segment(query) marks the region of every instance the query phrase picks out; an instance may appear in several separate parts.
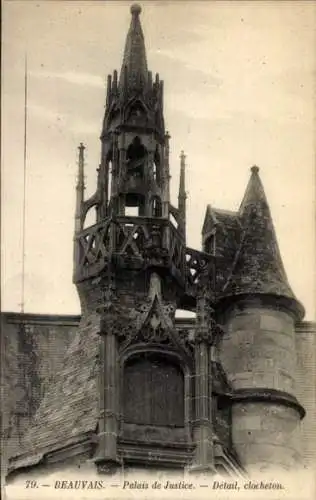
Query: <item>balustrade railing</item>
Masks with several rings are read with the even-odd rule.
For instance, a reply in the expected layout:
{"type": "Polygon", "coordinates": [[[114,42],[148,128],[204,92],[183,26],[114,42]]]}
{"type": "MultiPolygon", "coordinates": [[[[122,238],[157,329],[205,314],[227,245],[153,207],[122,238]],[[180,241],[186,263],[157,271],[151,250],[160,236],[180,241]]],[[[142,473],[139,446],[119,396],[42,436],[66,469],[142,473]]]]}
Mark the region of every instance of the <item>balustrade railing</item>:
{"type": "Polygon", "coordinates": [[[74,280],[79,281],[96,275],[106,266],[110,256],[115,256],[142,261],[149,260],[151,255],[162,252],[165,257],[166,265],[172,269],[174,273],[185,281],[186,291],[188,295],[194,296],[196,287],[204,270],[212,265],[214,258],[208,254],[185,246],[182,236],[177,229],[169,220],[161,218],[132,216],[120,216],[104,220],[78,233],[75,238],[76,256],[74,280]]]}

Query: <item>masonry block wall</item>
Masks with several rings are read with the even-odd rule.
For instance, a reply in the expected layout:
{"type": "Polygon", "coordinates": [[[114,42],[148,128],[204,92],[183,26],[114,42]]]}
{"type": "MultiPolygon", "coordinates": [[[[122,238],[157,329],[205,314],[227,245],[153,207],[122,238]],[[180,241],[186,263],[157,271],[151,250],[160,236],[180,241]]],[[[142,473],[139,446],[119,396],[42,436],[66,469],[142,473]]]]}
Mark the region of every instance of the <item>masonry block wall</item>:
{"type": "Polygon", "coordinates": [[[232,435],[234,444],[240,460],[247,470],[255,468],[262,471],[272,465],[284,470],[302,465],[302,458],[299,433],[301,416],[299,410],[284,400],[276,403],[264,401],[253,395],[258,394],[264,398],[267,393],[295,400],[298,395],[297,387],[295,329],[293,318],[289,313],[261,305],[259,301],[250,300],[238,303],[225,312],[223,319],[225,331],[221,347],[221,357],[224,369],[233,388],[243,398],[233,405],[232,420],[232,435]]]}
{"type": "Polygon", "coordinates": [[[299,400],[306,410],[305,418],[301,422],[301,436],[300,436],[305,466],[315,470],[316,456],[316,364],[316,324],[309,322],[302,322],[296,326],[296,333],[295,338],[297,361],[297,377],[296,392],[299,400]]]}
{"type": "MultiPolygon", "coordinates": [[[[260,457],[263,468],[277,442],[284,450],[284,465],[297,458],[293,450],[300,449],[306,467],[313,467],[316,459],[316,435],[315,431],[316,411],[316,324],[309,322],[303,322],[296,325],[294,335],[291,321],[286,314],[280,316],[279,310],[276,321],[274,310],[264,311],[256,306],[248,310],[234,309],[226,313],[226,331],[222,346],[221,356],[229,377],[235,388],[268,386],[287,391],[293,390],[298,400],[306,410],[306,416],[299,423],[296,410],[262,403],[235,403],[233,413],[233,434],[241,459],[245,462],[257,461],[256,443],[263,439],[267,442],[266,449],[266,457],[260,457]],[[297,362],[296,385],[292,372],[287,371],[287,361],[294,356],[297,362]],[[282,442],[282,432],[285,425],[292,428],[292,441],[282,442]],[[302,431],[298,440],[298,425],[302,431]],[[293,337],[295,341],[295,349],[293,352],[293,337]]],[[[21,315],[17,313],[3,313],[1,319],[3,346],[2,397],[2,434],[7,441],[6,455],[11,456],[19,445],[19,440],[38,406],[51,376],[62,368],[67,349],[74,335],[80,320],[79,316],[62,316],[21,315]],[[34,352],[22,353],[20,320],[23,320],[34,341],[31,345],[34,352]]],[[[179,328],[190,325],[190,320],[179,320],[178,324],[179,328]]],[[[193,320],[190,328],[194,329],[193,320]]]]}

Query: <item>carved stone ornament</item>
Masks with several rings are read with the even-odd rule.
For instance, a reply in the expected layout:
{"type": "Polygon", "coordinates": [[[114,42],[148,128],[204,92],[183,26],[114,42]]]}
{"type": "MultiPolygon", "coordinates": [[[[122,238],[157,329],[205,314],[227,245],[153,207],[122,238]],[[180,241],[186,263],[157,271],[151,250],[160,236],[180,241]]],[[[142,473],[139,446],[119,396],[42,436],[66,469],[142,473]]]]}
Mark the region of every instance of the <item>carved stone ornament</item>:
{"type": "Polygon", "coordinates": [[[191,353],[193,352],[194,346],[194,331],[187,329],[181,329],[177,331],[177,335],[180,343],[191,353]]]}
{"type": "Polygon", "coordinates": [[[168,249],[162,248],[162,240],[161,227],[157,226],[153,226],[150,233],[150,236],[144,247],[142,254],[146,264],[149,265],[162,265],[164,266],[168,264],[169,256],[168,249]]]}
{"type": "Polygon", "coordinates": [[[209,316],[202,324],[197,321],[196,324],[197,324],[195,333],[194,338],[194,343],[199,343],[204,342],[210,345],[216,344],[223,334],[223,330],[221,326],[215,321],[213,317],[209,316]]]}
{"type": "Polygon", "coordinates": [[[200,288],[200,293],[204,290],[204,294],[202,293],[197,297],[196,318],[196,322],[195,343],[199,343],[204,342],[212,346],[222,334],[223,332],[222,328],[218,325],[213,316],[214,310],[211,304],[210,299],[210,295],[208,292],[209,287],[206,285],[200,288]]]}
{"type": "Polygon", "coordinates": [[[134,311],[135,316],[130,319],[130,329],[125,328],[126,338],[121,348],[122,350],[133,344],[141,343],[161,345],[168,345],[174,348],[184,350],[188,355],[189,352],[182,338],[178,336],[175,327],[175,317],[176,305],[173,303],[163,303],[161,292],[161,283],[160,278],[156,273],[152,273],[150,279],[149,293],[147,299],[137,306],[134,311]],[[132,322],[136,327],[134,331],[131,326],[132,322]]]}
{"type": "Polygon", "coordinates": [[[119,466],[120,468],[120,464],[118,461],[106,460],[107,461],[97,463],[96,465],[98,474],[102,474],[111,476],[117,473],[119,466]]]}
{"type": "Polygon", "coordinates": [[[116,289],[113,277],[109,275],[108,281],[108,285],[103,288],[102,298],[99,305],[95,311],[100,315],[100,333],[104,335],[111,333],[117,337],[119,341],[124,341],[126,337],[131,336],[135,329],[131,310],[125,307],[122,307],[116,293],[116,289]]]}
{"type": "Polygon", "coordinates": [[[211,332],[207,329],[199,329],[201,330],[197,330],[195,334],[195,339],[194,339],[196,344],[200,344],[203,343],[212,345],[212,339],[211,332]]]}

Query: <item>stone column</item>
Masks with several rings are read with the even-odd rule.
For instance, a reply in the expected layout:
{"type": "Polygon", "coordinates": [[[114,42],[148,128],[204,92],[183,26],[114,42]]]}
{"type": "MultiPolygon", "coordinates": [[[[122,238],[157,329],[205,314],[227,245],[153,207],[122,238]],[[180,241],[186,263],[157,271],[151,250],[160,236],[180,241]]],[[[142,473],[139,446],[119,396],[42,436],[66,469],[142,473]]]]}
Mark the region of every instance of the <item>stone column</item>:
{"type": "Polygon", "coordinates": [[[211,396],[210,391],[211,390],[209,369],[210,365],[209,348],[208,341],[198,336],[195,346],[195,409],[193,421],[193,437],[196,448],[193,463],[190,469],[192,473],[212,474],[216,472],[214,466],[213,440],[211,396]]]}
{"type": "Polygon", "coordinates": [[[123,147],[122,146],[119,150],[119,152],[120,160],[118,177],[119,189],[122,190],[123,185],[126,180],[126,173],[127,175],[126,166],[126,149],[123,147]]]}
{"type": "Polygon", "coordinates": [[[149,189],[145,195],[145,211],[144,215],[147,217],[151,217],[153,215],[152,212],[152,201],[153,189],[155,185],[153,174],[154,151],[152,150],[148,150],[147,159],[147,164],[144,172],[145,176],[148,176],[146,180],[147,185],[149,184],[150,188],[149,189]]]}
{"type": "Polygon", "coordinates": [[[198,341],[195,346],[195,414],[193,423],[194,427],[194,440],[196,445],[194,469],[207,469],[208,465],[208,451],[210,434],[208,403],[208,352],[206,343],[198,341]]]}
{"type": "Polygon", "coordinates": [[[164,146],[162,149],[162,156],[161,163],[162,161],[161,173],[162,181],[161,179],[162,187],[162,217],[169,217],[170,189],[170,180],[169,163],[170,145],[169,147],[170,136],[168,131],[165,136],[165,141],[164,146]]]}
{"type": "Polygon", "coordinates": [[[115,336],[111,332],[107,334],[103,333],[100,348],[100,403],[98,445],[97,453],[94,459],[95,462],[102,471],[115,468],[121,464],[117,455],[118,416],[117,393],[118,389],[117,385],[117,348],[115,336]]]}
{"type": "Polygon", "coordinates": [[[212,443],[213,434],[212,429],[211,404],[211,395],[210,346],[212,339],[212,333],[210,330],[207,290],[202,287],[197,296],[197,325],[195,338],[195,414],[193,422],[194,430],[194,440],[196,445],[194,461],[191,468],[191,472],[210,473],[215,473],[213,458],[212,443]]]}
{"type": "Polygon", "coordinates": [[[111,195],[112,197],[116,197],[118,193],[118,177],[119,173],[118,156],[118,133],[114,131],[112,138],[112,146],[113,150],[112,157],[112,169],[111,190],[111,195]]]}
{"type": "Polygon", "coordinates": [[[118,353],[117,339],[113,328],[115,321],[115,308],[113,304],[112,289],[112,283],[110,283],[106,291],[105,305],[102,307],[101,316],[101,325],[100,332],[101,336],[100,347],[99,399],[99,422],[98,445],[94,460],[100,472],[109,473],[115,472],[120,465],[120,460],[117,453],[117,443],[119,412],[118,353]]]}
{"type": "Polygon", "coordinates": [[[211,431],[211,440],[209,444],[208,455],[208,459],[210,463],[214,464],[214,438],[213,415],[213,402],[212,393],[213,389],[212,368],[212,361],[214,356],[213,353],[214,348],[210,342],[208,349],[208,369],[209,367],[208,376],[208,414],[209,424],[211,431]]]}

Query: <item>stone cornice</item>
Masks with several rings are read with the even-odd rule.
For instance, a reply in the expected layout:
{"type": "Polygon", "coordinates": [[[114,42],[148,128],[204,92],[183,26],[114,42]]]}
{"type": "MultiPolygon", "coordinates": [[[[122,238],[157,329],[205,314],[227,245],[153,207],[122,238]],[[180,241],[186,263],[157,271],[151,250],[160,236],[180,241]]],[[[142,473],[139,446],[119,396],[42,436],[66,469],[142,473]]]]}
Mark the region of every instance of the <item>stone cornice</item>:
{"type": "Polygon", "coordinates": [[[305,411],[296,398],[296,397],[284,391],[274,389],[258,388],[247,388],[243,389],[239,389],[232,392],[232,403],[243,402],[261,402],[273,404],[282,405],[293,408],[295,410],[299,413],[301,419],[303,419],[305,415],[305,411]]]}

